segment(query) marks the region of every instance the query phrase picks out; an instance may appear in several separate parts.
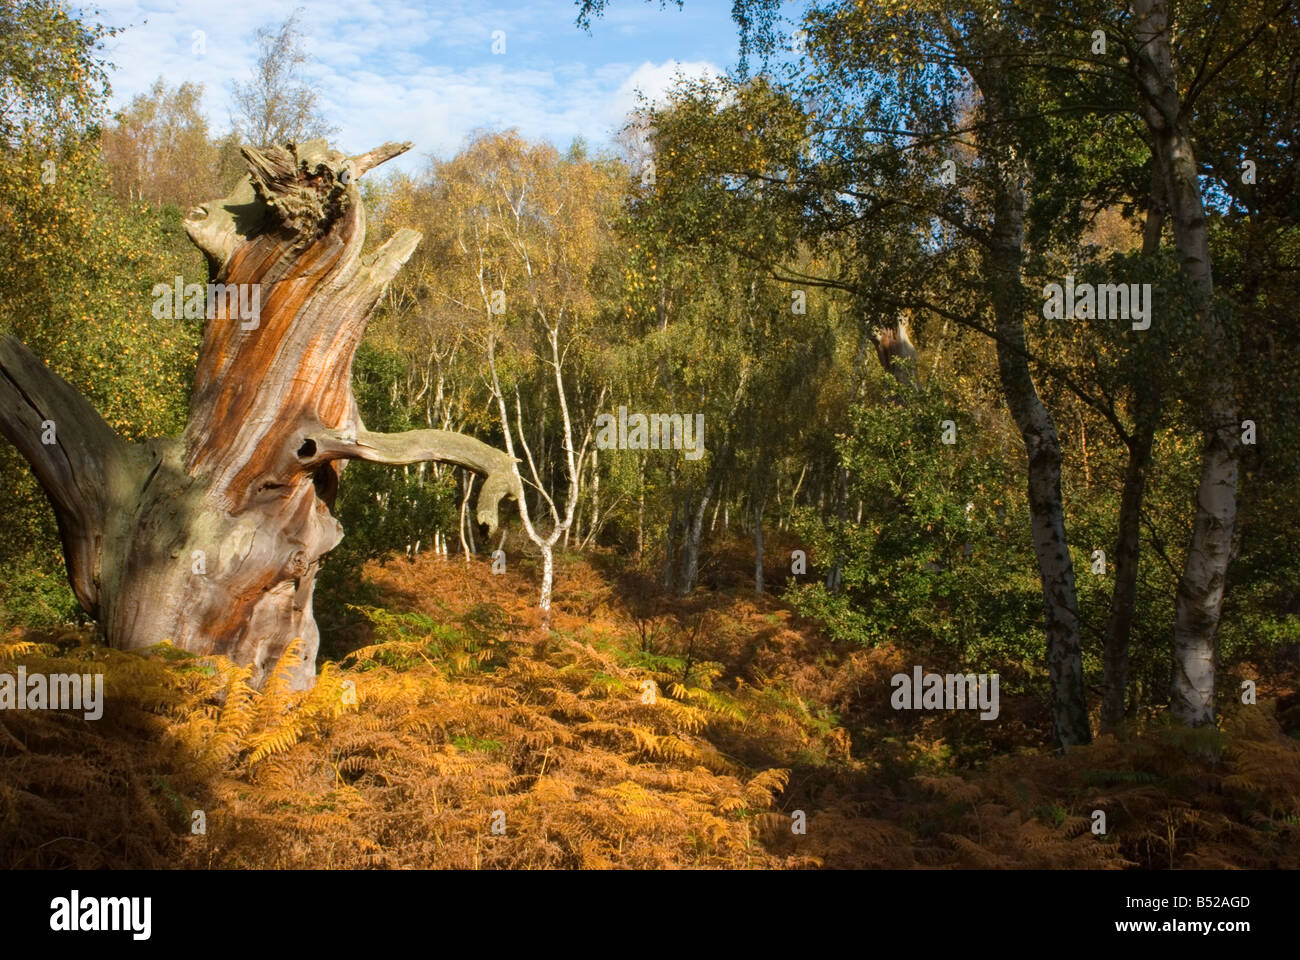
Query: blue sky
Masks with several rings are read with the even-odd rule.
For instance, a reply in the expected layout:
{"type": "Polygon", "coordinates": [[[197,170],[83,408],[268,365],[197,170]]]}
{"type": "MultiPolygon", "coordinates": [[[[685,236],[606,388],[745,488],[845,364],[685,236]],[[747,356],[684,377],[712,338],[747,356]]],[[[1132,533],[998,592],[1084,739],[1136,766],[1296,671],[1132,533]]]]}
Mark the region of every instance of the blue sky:
{"type": "Polygon", "coordinates": [[[594,147],[607,143],[635,102],[637,88],[657,99],[680,70],[689,75],[725,72],[736,60],[738,43],[729,0],[687,0],[684,9],[643,0],[614,0],[589,34],[576,27],[573,0],[477,3],[472,0],[352,0],[324,3],[314,0],[97,0],[98,21],[127,29],[107,43],[114,107],[123,105],[162,76],[171,86],[187,81],[205,84],[205,108],[216,133],[230,128],[230,79],[247,80],[257,53],[252,34],[260,26],[277,25],[299,5],[306,9],[302,21],[315,61],[306,74],[318,88],[324,115],[340,131],[332,138],[343,151],[359,152],[389,140],[413,140],[413,151],[392,165],[412,172],[425,166],[429,155],[451,156],[473,129],[517,127],[528,138],[549,140],[562,148],[580,134],[594,147]],[[493,31],[505,31],[505,54],[492,54],[493,31]],[[195,30],[203,30],[207,53],[192,53],[195,30]]]}

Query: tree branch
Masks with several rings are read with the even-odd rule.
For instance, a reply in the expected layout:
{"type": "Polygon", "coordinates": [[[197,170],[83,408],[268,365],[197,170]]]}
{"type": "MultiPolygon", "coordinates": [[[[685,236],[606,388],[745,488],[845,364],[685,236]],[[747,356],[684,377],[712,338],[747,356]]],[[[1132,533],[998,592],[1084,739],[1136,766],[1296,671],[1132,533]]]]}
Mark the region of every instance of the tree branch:
{"type": "Polygon", "coordinates": [[[8,335],[0,338],[0,433],[10,440],[29,464],[54,508],[61,535],[71,584],[79,601],[91,616],[97,615],[99,600],[99,578],[105,521],[117,471],[125,464],[125,445],[79,392],[51,370],[22,343],[8,335]]]}
{"type": "Polygon", "coordinates": [[[517,479],[512,458],[505,453],[470,436],[449,431],[426,429],[389,434],[361,430],[353,434],[346,431],[322,431],[306,437],[297,453],[303,470],[309,470],[329,461],[344,459],[356,459],[391,465],[402,465],[428,461],[452,463],[485,475],[486,479],[479,493],[477,519],[493,532],[498,528],[499,501],[508,495],[522,500],[522,491],[517,479]]]}

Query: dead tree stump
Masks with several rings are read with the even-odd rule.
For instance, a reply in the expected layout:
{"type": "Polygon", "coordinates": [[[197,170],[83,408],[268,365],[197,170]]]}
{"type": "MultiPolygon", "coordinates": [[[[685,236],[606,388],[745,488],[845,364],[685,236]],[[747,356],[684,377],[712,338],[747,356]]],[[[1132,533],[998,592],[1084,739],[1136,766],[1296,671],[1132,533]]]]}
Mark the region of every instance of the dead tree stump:
{"type": "Polygon", "coordinates": [[[0,430],[27,459],[55,509],[72,589],[109,644],[122,649],[142,649],[166,640],[194,654],[219,654],[251,666],[259,686],[289,644],[301,637],[304,657],[292,667],[291,685],[303,689],[313,682],[319,637],[312,611],[313,587],[322,558],[343,536],[331,512],[345,460],[361,459],[395,465],[437,459],[485,474],[477,518],[495,530],[500,499],[520,495],[512,460],[505,453],[466,435],[436,429],[377,435],[362,425],[351,387],[351,366],[368,318],[387,284],[413,252],[421,235],[404,228],[371,255],[362,256],[366,223],[357,182],[368,170],[408,149],[410,144],[389,144],[349,158],[319,140],[261,151],[243,149],[251,174],[229,197],[195,208],[184,227],[209,261],[208,312],[183,436],[133,444],[122,441],[82,396],[11,336],[0,339],[0,430]],[[240,311],[239,293],[261,308],[254,318],[240,311]]]}

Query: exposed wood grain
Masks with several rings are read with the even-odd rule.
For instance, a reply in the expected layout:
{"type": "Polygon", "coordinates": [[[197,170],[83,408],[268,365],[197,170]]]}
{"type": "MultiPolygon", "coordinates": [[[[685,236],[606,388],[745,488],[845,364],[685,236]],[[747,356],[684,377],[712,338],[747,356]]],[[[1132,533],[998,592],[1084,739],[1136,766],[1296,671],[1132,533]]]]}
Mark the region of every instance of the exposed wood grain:
{"type": "Polygon", "coordinates": [[[394,142],[349,158],[319,141],[243,152],[251,175],[228,197],[195,207],[184,228],[208,259],[213,283],[256,290],[259,313],[252,320],[219,298],[204,329],[186,429],[180,439],[123,445],[86,401],[12,337],[0,341],[0,429],[28,459],[56,510],[76,596],[115,646],[141,649],[165,640],[196,654],[220,653],[254,667],[254,682],[261,682],[294,638],[303,638],[305,657],[291,666],[291,684],[303,688],[312,682],[319,637],[311,610],[315,578],[323,558],[343,536],[331,511],[343,461],[356,458],[394,465],[441,459],[487,475],[479,499],[478,518],[495,530],[500,499],[521,494],[510,457],[480,441],[447,431],[421,430],[389,435],[364,430],[351,388],[351,367],[368,319],[385,287],[419,244],[419,233],[402,229],[374,253],[362,257],[366,223],[357,178],[411,146],[394,142]],[[41,444],[41,423],[56,420],[58,443],[41,444]]]}

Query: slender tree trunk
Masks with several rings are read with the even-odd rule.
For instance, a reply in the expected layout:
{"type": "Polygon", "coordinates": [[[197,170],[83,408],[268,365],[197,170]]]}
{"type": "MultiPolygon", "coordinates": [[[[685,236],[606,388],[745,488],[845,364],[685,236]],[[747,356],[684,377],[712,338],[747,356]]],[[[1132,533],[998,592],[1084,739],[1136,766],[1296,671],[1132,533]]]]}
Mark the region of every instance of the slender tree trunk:
{"type": "Polygon", "coordinates": [[[544,541],[540,546],[542,561],[542,583],[539,596],[539,608],[543,611],[549,613],[553,595],[554,573],[553,546],[551,542],[544,541]]]}
{"type": "Polygon", "coordinates": [[[600,526],[600,485],[598,455],[598,449],[593,447],[591,454],[592,462],[591,502],[590,519],[588,526],[588,538],[592,537],[600,526]]]}
{"type": "Polygon", "coordinates": [[[764,565],[763,530],[763,515],[765,503],[765,498],[760,496],[755,498],[753,510],[754,520],[755,563],[754,584],[755,594],[760,595],[764,594],[764,565]]]}
{"type": "Polygon", "coordinates": [[[1165,0],[1133,0],[1134,29],[1139,48],[1133,65],[1144,99],[1144,116],[1166,187],[1172,231],[1189,286],[1202,337],[1198,352],[1208,359],[1200,391],[1204,439],[1192,534],[1176,599],[1171,713],[1183,723],[1194,727],[1213,723],[1216,640],[1235,528],[1240,445],[1231,347],[1221,320],[1214,308],[1214,288],[1206,217],[1200,193],[1196,158],[1173,67],[1165,0]]]}
{"type": "Polygon", "coordinates": [[[644,455],[639,458],[638,483],[637,534],[637,552],[638,562],[644,555],[645,525],[645,472],[648,458],[644,455]]]}
{"type": "Polygon", "coordinates": [[[787,529],[793,521],[793,515],[797,506],[797,498],[806,474],[807,466],[807,462],[805,462],[801,470],[798,480],[795,485],[791,498],[790,510],[785,525],[787,529]]]}
{"type": "Polygon", "coordinates": [[[692,511],[684,517],[683,530],[682,563],[681,573],[677,586],[678,596],[687,596],[694,590],[698,577],[700,543],[702,535],[703,516],[708,504],[710,495],[707,490],[692,511]]]}
{"type": "MultiPolygon", "coordinates": [[[[836,468],[835,476],[839,482],[840,488],[839,495],[836,499],[836,517],[840,537],[844,536],[848,518],[848,469],[842,466],[836,468]]],[[[843,569],[844,557],[837,555],[828,570],[826,582],[826,590],[833,595],[838,594],[843,586],[843,569]]]]}
{"type": "MultiPolygon", "coordinates": [[[[517,387],[515,391],[516,415],[512,424],[504,394],[500,385],[495,352],[495,333],[489,333],[487,343],[487,357],[491,381],[492,394],[497,404],[507,451],[513,466],[513,479],[520,493],[518,497],[521,521],[526,535],[543,556],[543,578],[539,593],[539,606],[545,617],[549,619],[553,566],[549,553],[563,532],[559,514],[553,500],[546,491],[526,437],[527,428],[523,417],[522,406],[517,387]],[[512,434],[512,430],[517,431],[529,468],[538,499],[547,504],[553,523],[550,534],[543,538],[533,520],[519,471],[512,434]]],[[[573,505],[571,488],[568,521],[571,522],[573,505]]]]}
{"type": "MultiPolygon", "coordinates": [[[[1161,378],[1154,376],[1141,379],[1134,393],[1135,423],[1132,435],[1127,438],[1127,460],[1122,490],[1117,536],[1113,557],[1115,577],[1103,651],[1104,683],[1100,730],[1105,733],[1121,734],[1125,728],[1129,656],[1140,556],[1140,522],[1147,475],[1161,403],[1161,378]]],[[[1158,165],[1153,175],[1151,206],[1144,228],[1143,257],[1154,257],[1159,251],[1163,220],[1164,191],[1158,165]]]]}
{"type": "MultiPolygon", "coordinates": [[[[1028,460],[1027,490],[1031,515],[1032,538],[1040,572],[1044,604],[1047,662],[1051,686],[1051,704],[1055,741],[1061,749],[1091,741],[1082,668],[1080,630],[1074,573],[1065,528],[1060,482],[1062,457],[1058,434],[1050,414],[1040,400],[1027,364],[1021,267],[1024,231],[1023,169],[1012,147],[1001,160],[996,192],[993,230],[987,262],[998,335],[997,350],[1000,378],[1008,406],[1023,439],[1028,460]]],[[[1016,115],[1006,102],[999,104],[1002,116],[1016,115]]]]}
{"type": "Polygon", "coordinates": [[[1118,534],[1113,556],[1115,581],[1103,652],[1104,686],[1101,719],[1102,733],[1121,733],[1125,724],[1130,635],[1134,617],[1140,550],[1140,527],[1141,509],[1156,422],[1152,419],[1139,424],[1130,444],[1121,498],[1118,534]]]}
{"type": "Polygon", "coordinates": [[[464,493],[461,504],[461,538],[466,564],[470,563],[472,555],[477,553],[473,527],[468,514],[468,507],[476,475],[468,472],[463,472],[464,493]]]}
{"type": "MultiPolygon", "coordinates": [[[[717,482],[716,470],[711,476],[700,499],[688,516],[684,517],[683,568],[677,591],[680,596],[688,596],[696,587],[698,578],[699,560],[704,517],[717,482]]],[[[721,458],[725,460],[725,452],[721,458]]]]}
{"type": "Polygon", "coordinates": [[[347,157],[318,140],[293,146],[243,151],[251,175],[230,197],[204,205],[184,225],[191,240],[206,254],[213,280],[186,428],[182,437],[129,445],[118,438],[82,397],[13,337],[0,338],[0,429],[27,458],[56,510],[73,592],[112,646],[127,649],[147,648],[165,640],[195,654],[220,654],[252,667],[252,682],[261,684],[293,643],[302,652],[285,665],[291,687],[311,685],[319,638],[311,608],[315,579],[322,558],[343,535],[331,512],[343,463],[352,458],[397,465],[440,459],[488,474],[479,501],[478,518],[495,528],[500,498],[518,493],[509,456],[467,436],[422,429],[388,436],[364,429],[351,389],[351,364],[369,315],[393,276],[414,250],[420,235],[405,229],[364,259],[365,218],[357,181],[367,170],[408,149],[410,144],[388,144],[361,156],[347,157]]]}

